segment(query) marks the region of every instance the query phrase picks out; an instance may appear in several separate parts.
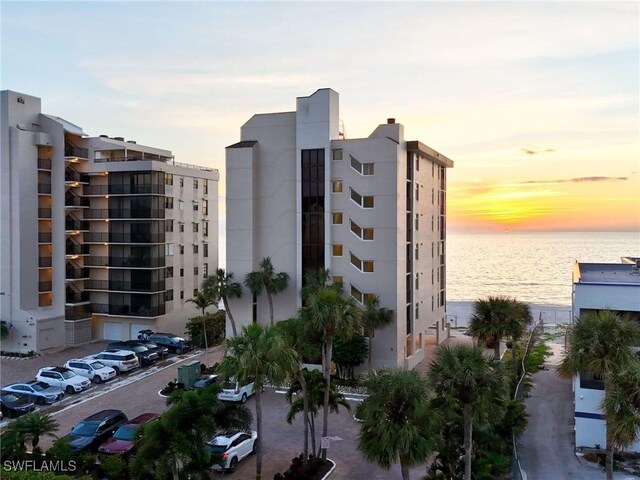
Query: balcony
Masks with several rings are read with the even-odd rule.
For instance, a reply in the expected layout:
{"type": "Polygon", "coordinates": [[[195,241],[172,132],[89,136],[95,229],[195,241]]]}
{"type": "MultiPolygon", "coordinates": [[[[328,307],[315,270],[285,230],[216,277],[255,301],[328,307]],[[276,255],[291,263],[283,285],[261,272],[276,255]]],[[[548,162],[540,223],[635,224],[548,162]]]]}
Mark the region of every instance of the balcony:
{"type": "Polygon", "coordinates": [[[86,219],[135,219],[139,218],[160,219],[165,219],[165,209],[124,209],[112,208],[110,209],[92,209],[85,212],[84,217],[86,219]]]}
{"type": "Polygon", "coordinates": [[[65,183],[84,183],[89,184],[89,179],[88,175],[79,173],[68,168],[65,172],[65,183]]]}
{"type": "Polygon", "coordinates": [[[52,290],[52,281],[40,281],[38,284],[38,290],[40,293],[45,292],[51,292],[52,290]]]}
{"type": "Polygon", "coordinates": [[[66,268],[66,280],[71,280],[86,279],[90,277],[89,270],[88,268],[66,268]]]}
{"type": "Polygon", "coordinates": [[[82,292],[69,292],[69,290],[66,294],[66,304],[76,304],[88,302],[90,301],[90,297],[89,292],[84,291],[82,292]]]}
{"type": "Polygon", "coordinates": [[[136,307],[128,305],[93,304],[91,305],[93,313],[102,314],[128,316],[153,317],[165,314],[165,306],[148,307],[142,306],[136,307]]]}
{"type": "Polygon", "coordinates": [[[40,170],[46,170],[50,171],[51,170],[51,166],[52,164],[51,159],[42,158],[38,158],[38,163],[37,163],[39,171],[40,170]]]}
{"type": "Polygon", "coordinates": [[[92,315],[92,312],[82,309],[66,309],[65,312],[65,320],[79,320],[90,319],[92,315]]]}
{"type": "Polygon", "coordinates": [[[65,230],[68,231],[88,231],[89,229],[89,223],[85,221],[67,219],[65,222],[65,230]]]}
{"type": "Polygon", "coordinates": [[[90,250],[89,245],[83,245],[77,244],[73,243],[75,244],[67,244],[66,249],[66,255],[88,255],[90,254],[90,250]]]}
{"type": "Polygon", "coordinates": [[[158,258],[138,257],[131,256],[127,257],[90,256],[85,259],[85,266],[104,267],[118,267],[127,268],[131,267],[138,268],[157,268],[165,266],[165,258],[163,257],[158,258]]]}
{"type": "Polygon", "coordinates": [[[50,256],[45,256],[43,257],[39,257],[39,259],[38,264],[40,268],[48,268],[52,266],[52,257],[50,256]]]}
{"type": "Polygon", "coordinates": [[[88,198],[84,198],[71,194],[67,194],[65,198],[65,207],[70,208],[87,208],[90,206],[88,198]]]}
{"type": "Polygon", "coordinates": [[[41,243],[45,244],[53,242],[52,241],[52,232],[39,232],[38,235],[38,242],[41,243]]]}
{"type": "Polygon", "coordinates": [[[50,195],[52,190],[51,185],[50,183],[38,183],[38,194],[45,194],[50,195]]]}
{"type": "Polygon", "coordinates": [[[157,293],[162,292],[166,289],[166,285],[164,281],[156,282],[137,282],[125,281],[103,280],[92,280],[84,282],[84,288],[87,290],[117,291],[126,292],[134,292],[157,293]]]}
{"type": "Polygon", "coordinates": [[[52,215],[52,210],[49,206],[48,208],[38,208],[38,218],[41,219],[51,219],[52,215]]]}
{"type": "Polygon", "coordinates": [[[115,184],[113,185],[85,185],[83,192],[85,196],[90,196],[119,195],[155,194],[164,195],[165,193],[165,185],[141,185],[119,184],[115,184]]]}
{"type": "Polygon", "coordinates": [[[124,157],[102,157],[102,156],[94,158],[94,163],[109,163],[120,162],[143,161],[159,161],[165,163],[171,162],[173,158],[169,157],[164,157],[159,155],[144,153],[140,153],[134,156],[124,157]]]}
{"type": "Polygon", "coordinates": [[[154,234],[150,233],[120,233],[98,232],[90,232],[85,234],[83,239],[85,243],[125,243],[140,244],[165,243],[165,233],[154,234]]]}
{"type": "Polygon", "coordinates": [[[84,148],[76,147],[77,146],[67,144],[65,147],[65,160],[73,161],[76,160],[88,160],[89,156],[88,149],[84,148]]]}

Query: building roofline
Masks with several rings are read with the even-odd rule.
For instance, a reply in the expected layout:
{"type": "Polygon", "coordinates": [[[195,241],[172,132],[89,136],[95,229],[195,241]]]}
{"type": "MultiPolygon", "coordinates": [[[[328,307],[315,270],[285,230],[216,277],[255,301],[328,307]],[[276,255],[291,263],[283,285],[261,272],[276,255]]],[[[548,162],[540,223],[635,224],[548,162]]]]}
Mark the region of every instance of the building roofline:
{"type": "Polygon", "coordinates": [[[417,152],[435,162],[445,167],[450,168],[454,167],[454,162],[447,157],[431,148],[419,141],[407,141],[407,150],[413,152],[417,152]]]}
{"type": "Polygon", "coordinates": [[[254,146],[259,142],[255,140],[244,140],[228,146],[224,148],[227,148],[225,149],[238,148],[249,148],[254,146]]]}

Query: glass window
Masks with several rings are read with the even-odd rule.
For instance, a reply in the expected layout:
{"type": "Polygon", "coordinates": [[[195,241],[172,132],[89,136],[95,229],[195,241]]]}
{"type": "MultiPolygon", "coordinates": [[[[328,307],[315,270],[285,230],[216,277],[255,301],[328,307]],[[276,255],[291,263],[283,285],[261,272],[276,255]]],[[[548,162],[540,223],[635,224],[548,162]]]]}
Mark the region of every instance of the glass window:
{"type": "Polygon", "coordinates": [[[180,268],[180,277],[184,277],[184,268],[180,268]]]}
{"type": "Polygon", "coordinates": [[[199,188],[198,186],[199,184],[198,179],[194,179],[193,182],[193,187],[194,189],[198,189],[199,188]]]}
{"type": "Polygon", "coordinates": [[[352,253],[350,253],[350,260],[351,264],[359,270],[363,269],[362,268],[362,264],[361,260],[352,253]]]}
{"type": "Polygon", "coordinates": [[[343,190],[343,184],[341,180],[336,180],[332,181],[332,192],[335,193],[341,193],[343,190]]]}
{"type": "Polygon", "coordinates": [[[198,203],[194,202],[193,205],[193,211],[197,211],[199,210],[199,206],[198,203]]]}
{"type": "Polygon", "coordinates": [[[341,149],[332,149],[332,160],[342,160],[343,158],[343,150],[341,149]]]}
{"type": "Polygon", "coordinates": [[[204,179],[203,180],[203,192],[204,194],[208,194],[208,180],[204,179]]]}
{"type": "Polygon", "coordinates": [[[179,245],[179,252],[182,256],[184,253],[184,245],[180,244],[182,245],[179,245]]]}
{"type": "Polygon", "coordinates": [[[193,232],[196,233],[199,231],[199,224],[194,222],[193,225],[193,232]]]}
{"type": "Polygon", "coordinates": [[[166,221],[165,222],[165,232],[173,232],[174,230],[174,225],[173,220],[168,220],[166,221]]]}
{"type": "Polygon", "coordinates": [[[372,196],[367,196],[363,197],[363,205],[362,203],[363,208],[374,208],[374,197],[372,196]]]}
{"type": "Polygon", "coordinates": [[[203,265],[203,277],[207,277],[208,275],[208,264],[206,263],[204,264],[203,265]]]}
{"type": "Polygon", "coordinates": [[[333,244],[332,247],[332,255],[335,256],[342,256],[343,254],[343,245],[341,244],[333,244]]]}
{"type": "Polygon", "coordinates": [[[180,233],[184,232],[184,225],[183,223],[179,223],[179,232],[182,232],[180,233]]]}
{"type": "Polygon", "coordinates": [[[173,267],[167,267],[166,269],[166,273],[165,278],[172,278],[173,276],[174,270],[173,272],[173,267]]]}
{"type": "Polygon", "coordinates": [[[368,260],[362,262],[363,266],[363,271],[369,273],[375,272],[374,271],[374,262],[370,260],[368,260]]]}
{"type": "Polygon", "coordinates": [[[193,274],[196,275],[198,275],[199,271],[199,269],[196,265],[193,270],[193,274]]]}
{"type": "Polygon", "coordinates": [[[203,257],[206,258],[208,257],[208,249],[209,245],[206,243],[204,243],[203,246],[203,257]]]}
{"type": "Polygon", "coordinates": [[[197,296],[198,292],[198,290],[196,287],[193,291],[193,297],[197,296]]]}
{"type": "Polygon", "coordinates": [[[165,185],[173,185],[173,174],[167,173],[165,173],[165,185]]]}
{"type": "Polygon", "coordinates": [[[374,229],[372,228],[364,228],[363,231],[363,237],[362,235],[363,240],[373,240],[374,238],[374,229]]]}
{"type": "Polygon", "coordinates": [[[363,297],[362,292],[361,292],[356,288],[352,285],[351,286],[350,293],[351,291],[351,296],[359,302],[362,303],[363,299],[363,297]]]}
{"type": "Polygon", "coordinates": [[[184,186],[184,178],[182,177],[180,177],[179,182],[179,186],[182,187],[184,186]]]}
{"type": "Polygon", "coordinates": [[[204,215],[208,215],[208,200],[203,200],[202,203],[202,210],[204,215]]]}
{"type": "Polygon", "coordinates": [[[165,197],[165,208],[168,209],[173,209],[174,207],[174,201],[173,197],[165,197]]]}
{"type": "Polygon", "coordinates": [[[339,275],[334,275],[332,276],[333,284],[338,284],[342,285],[343,283],[343,276],[339,275]]]}
{"type": "Polygon", "coordinates": [[[362,233],[362,229],[354,222],[351,220],[350,219],[350,224],[351,230],[356,236],[361,237],[362,233]]]}
{"type": "Polygon", "coordinates": [[[199,246],[198,244],[194,244],[193,247],[193,252],[194,254],[198,254],[199,252],[199,246]]]}
{"type": "Polygon", "coordinates": [[[209,227],[208,229],[209,223],[205,221],[204,223],[203,221],[203,234],[205,237],[208,236],[209,231],[208,233],[209,227]]]}
{"type": "Polygon", "coordinates": [[[341,225],[343,222],[343,213],[341,212],[333,212],[332,215],[332,223],[335,225],[341,225]]]}
{"type": "Polygon", "coordinates": [[[375,294],[373,293],[364,293],[363,295],[363,299],[365,303],[371,301],[373,301],[375,298],[375,294]]]}
{"type": "Polygon", "coordinates": [[[362,174],[366,176],[374,175],[374,163],[364,163],[363,166],[362,174]]]}
{"type": "Polygon", "coordinates": [[[183,300],[184,298],[184,291],[180,291],[180,299],[183,300]]]}

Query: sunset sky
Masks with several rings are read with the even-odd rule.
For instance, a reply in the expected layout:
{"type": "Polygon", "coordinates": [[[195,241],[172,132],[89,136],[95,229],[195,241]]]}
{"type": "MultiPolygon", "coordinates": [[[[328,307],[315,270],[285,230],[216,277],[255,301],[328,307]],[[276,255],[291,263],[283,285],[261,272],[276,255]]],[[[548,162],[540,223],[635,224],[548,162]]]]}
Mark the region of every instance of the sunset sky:
{"type": "Polygon", "coordinates": [[[640,230],[640,186],[639,3],[553,2],[385,2],[347,3],[87,2],[2,2],[2,88],[42,97],[44,111],[80,124],[89,135],[123,136],[145,144],[172,150],[178,161],[218,167],[224,176],[224,147],[239,140],[239,128],[253,113],[294,110],[296,98],[328,86],[340,93],[341,115],[349,139],[366,136],[389,116],[404,124],[407,139],[418,139],[456,161],[449,173],[448,196],[449,229],[459,231],[546,230],[640,230]]]}

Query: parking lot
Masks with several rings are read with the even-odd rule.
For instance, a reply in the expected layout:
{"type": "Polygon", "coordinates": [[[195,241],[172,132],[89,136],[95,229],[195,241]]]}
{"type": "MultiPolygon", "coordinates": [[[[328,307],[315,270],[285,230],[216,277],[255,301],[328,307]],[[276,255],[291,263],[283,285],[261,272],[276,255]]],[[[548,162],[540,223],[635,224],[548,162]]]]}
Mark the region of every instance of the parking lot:
{"type": "MultiPolygon", "coordinates": [[[[63,402],[42,410],[51,412],[59,425],[58,436],[66,435],[77,422],[94,413],[107,408],[120,409],[130,418],[148,412],[162,413],[166,408],[165,399],[156,394],[162,387],[177,377],[177,366],[188,360],[200,360],[208,366],[222,359],[223,347],[214,347],[205,354],[199,352],[178,357],[174,355],[152,367],[121,375],[116,380],[92,387],[86,392],[66,396],[63,402]]],[[[289,407],[282,390],[268,387],[263,395],[263,478],[272,478],[276,472],[285,470],[293,457],[301,452],[303,441],[303,425],[300,415],[290,426],[285,419],[289,407]]],[[[394,465],[389,472],[363,459],[356,449],[359,425],[348,412],[342,410],[340,414],[331,414],[329,421],[329,434],[332,438],[328,456],[338,464],[332,479],[354,480],[401,479],[399,466],[394,465]]],[[[90,344],[63,350],[24,360],[2,358],[0,365],[0,378],[2,385],[16,381],[30,379],[34,377],[39,368],[64,364],[68,359],[98,353],[108,342],[95,342],[90,344]]],[[[255,457],[251,456],[241,462],[235,473],[215,474],[214,478],[229,478],[246,479],[255,475],[255,457]]],[[[40,440],[44,449],[50,446],[53,439],[46,437],[40,440]]],[[[425,466],[411,470],[415,477],[425,473],[425,466]]],[[[362,398],[347,395],[354,408],[362,398]]],[[[255,416],[253,397],[246,403],[255,416]]],[[[316,422],[319,437],[321,426],[321,413],[316,422]]]]}

